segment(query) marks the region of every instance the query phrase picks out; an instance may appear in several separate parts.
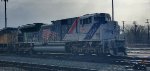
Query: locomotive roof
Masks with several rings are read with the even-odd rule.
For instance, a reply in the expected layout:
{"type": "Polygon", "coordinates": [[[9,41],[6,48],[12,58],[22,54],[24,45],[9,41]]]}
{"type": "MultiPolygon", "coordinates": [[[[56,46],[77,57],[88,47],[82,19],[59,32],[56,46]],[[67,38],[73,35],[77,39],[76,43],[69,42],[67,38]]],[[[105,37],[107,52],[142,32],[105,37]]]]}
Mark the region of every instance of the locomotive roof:
{"type": "Polygon", "coordinates": [[[6,28],[4,28],[0,30],[0,35],[5,33],[9,33],[15,31],[19,30],[17,29],[19,28],[8,27],[6,28]]]}
{"type": "Polygon", "coordinates": [[[78,17],[72,17],[74,18],[69,18],[57,20],[51,21],[52,23],[57,21],[61,21],[65,20],[74,19],[78,17]]]}
{"type": "Polygon", "coordinates": [[[24,25],[19,28],[21,32],[34,32],[39,31],[42,25],[45,25],[42,23],[33,23],[35,24],[30,24],[24,25]]]}
{"type": "MultiPolygon", "coordinates": [[[[107,13],[95,13],[91,14],[87,14],[80,16],[79,17],[86,17],[96,15],[101,14],[102,15],[106,14],[104,15],[110,15],[107,13]]],[[[57,20],[51,21],[52,23],[58,21],[66,20],[78,18],[78,17],[71,17],[73,18],[69,18],[57,20]]]]}

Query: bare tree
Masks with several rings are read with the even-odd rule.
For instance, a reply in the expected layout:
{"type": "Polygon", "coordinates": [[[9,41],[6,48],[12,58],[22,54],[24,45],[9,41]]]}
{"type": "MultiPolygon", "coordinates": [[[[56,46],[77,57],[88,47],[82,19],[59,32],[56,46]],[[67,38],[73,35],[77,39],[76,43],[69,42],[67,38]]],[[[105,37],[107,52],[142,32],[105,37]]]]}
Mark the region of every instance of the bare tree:
{"type": "Polygon", "coordinates": [[[133,25],[125,29],[125,37],[128,44],[130,43],[131,44],[146,44],[147,42],[147,33],[148,35],[146,26],[137,25],[133,25]]]}

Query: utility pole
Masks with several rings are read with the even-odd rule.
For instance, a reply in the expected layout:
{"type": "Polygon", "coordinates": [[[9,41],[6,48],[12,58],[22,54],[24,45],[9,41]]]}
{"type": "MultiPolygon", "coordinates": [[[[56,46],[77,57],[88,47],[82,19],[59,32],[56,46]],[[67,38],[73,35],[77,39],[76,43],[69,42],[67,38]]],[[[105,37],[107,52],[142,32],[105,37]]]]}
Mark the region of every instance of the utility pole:
{"type": "Polygon", "coordinates": [[[123,37],[125,40],[125,21],[121,21],[123,22],[123,37]]]}
{"type": "Polygon", "coordinates": [[[5,2],[5,29],[7,26],[7,4],[8,0],[0,0],[5,2]]]}
{"type": "Polygon", "coordinates": [[[149,28],[150,30],[149,23],[149,19],[146,19],[146,22],[148,26],[148,32],[147,30],[148,36],[147,34],[148,39],[147,43],[149,43],[149,38],[150,40],[149,33],[149,28]]]}
{"type": "Polygon", "coordinates": [[[114,21],[114,1],[112,0],[112,21],[114,21]]]}
{"type": "Polygon", "coordinates": [[[134,26],[134,42],[137,43],[137,26],[136,21],[133,22],[134,26]]]}

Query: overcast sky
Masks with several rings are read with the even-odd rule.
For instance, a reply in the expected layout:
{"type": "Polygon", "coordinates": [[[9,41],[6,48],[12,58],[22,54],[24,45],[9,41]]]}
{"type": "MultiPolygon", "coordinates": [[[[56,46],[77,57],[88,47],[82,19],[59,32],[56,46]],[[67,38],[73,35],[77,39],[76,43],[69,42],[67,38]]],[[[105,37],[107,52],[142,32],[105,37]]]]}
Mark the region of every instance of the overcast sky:
{"type": "MultiPolygon", "coordinates": [[[[16,27],[20,25],[29,24],[39,22],[46,23],[50,24],[52,20],[74,17],[79,16],[86,14],[93,13],[99,13],[104,12],[112,14],[111,13],[111,0],[9,0],[8,4],[7,2],[8,16],[8,26],[11,27],[16,27]]],[[[121,21],[128,21],[125,23],[130,24],[132,24],[131,20],[132,21],[136,20],[138,24],[144,24],[145,20],[145,19],[149,18],[150,20],[150,0],[114,0],[115,6],[115,20],[120,22],[119,23],[120,25],[122,24],[121,21]]],[[[4,27],[4,2],[0,2],[0,28],[4,27]]]]}

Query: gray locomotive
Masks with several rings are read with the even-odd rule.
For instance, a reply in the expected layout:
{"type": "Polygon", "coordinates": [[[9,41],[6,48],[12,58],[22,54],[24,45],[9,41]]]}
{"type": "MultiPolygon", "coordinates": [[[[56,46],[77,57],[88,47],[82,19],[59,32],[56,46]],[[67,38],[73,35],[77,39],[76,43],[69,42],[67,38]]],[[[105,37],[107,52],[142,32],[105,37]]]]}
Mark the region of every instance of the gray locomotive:
{"type": "MultiPolygon", "coordinates": [[[[96,13],[94,14],[89,14],[78,17],[64,19],[60,20],[52,21],[52,24],[50,25],[43,25],[38,33],[36,32],[37,33],[36,36],[38,35],[40,36],[40,40],[38,41],[32,41],[35,40],[35,39],[38,40],[39,39],[31,37],[31,38],[27,39],[27,42],[31,42],[35,44],[34,45],[33,51],[37,52],[46,53],[63,53],[82,54],[94,54],[101,55],[108,54],[120,56],[121,54],[121,56],[126,54],[125,51],[125,44],[124,40],[120,39],[120,28],[116,21],[111,21],[111,18],[109,14],[105,13],[96,13]],[[34,39],[32,40],[30,39],[34,39]]],[[[32,33],[27,33],[30,34],[32,33]]]]}
{"type": "Polygon", "coordinates": [[[101,55],[109,54],[117,56],[122,56],[126,54],[125,49],[125,44],[124,40],[120,39],[120,27],[116,21],[112,21],[110,15],[106,13],[95,13],[93,14],[87,14],[82,16],[71,18],[64,19],[60,20],[52,21],[52,24],[48,25],[43,24],[39,23],[34,24],[30,25],[26,25],[19,27],[19,32],[17,33],[18,37],[18,43],[32,43],[30,44],[32,48],[27,52],[44,53],[67,53],[76,54],[101,55]]]}

